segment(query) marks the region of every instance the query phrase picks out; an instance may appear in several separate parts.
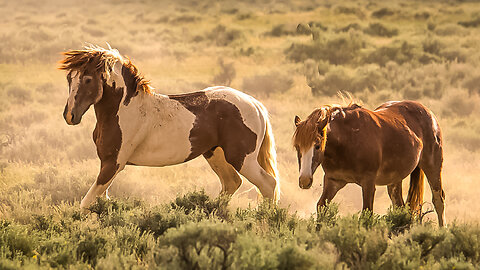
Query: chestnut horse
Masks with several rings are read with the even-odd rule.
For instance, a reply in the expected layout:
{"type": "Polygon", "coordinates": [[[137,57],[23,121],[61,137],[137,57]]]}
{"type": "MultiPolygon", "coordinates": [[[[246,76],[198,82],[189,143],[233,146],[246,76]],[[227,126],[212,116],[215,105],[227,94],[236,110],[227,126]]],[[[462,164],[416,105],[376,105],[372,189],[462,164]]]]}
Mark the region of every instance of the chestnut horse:
{"type": "Polygon", "coordinates": [[[63,115],[69,125],[78,125],[84,114],[93,104],[97,122],[93,133],[93,137],[101,163],[99,175],[81,202],[83,210],[104,192],[108,198],[108,189],[114,178],[126,165],[153,166],[158,167],[182,163],[203,155],[221,181],[223,193],[232,194],[238,189],[242,181],[239,173],[256,186],[264,197],[277,201],[279,197],[279,186],[277,175],[275,145],[267,110],[260,102],[248,95],[228,87],[211,87],[202,91],[177,95],[165,95],[154,93],[148,81],[141,77],[137,69],[127,57],[121,56],[117,50],[110,48],[106,49],[95,46],[90,46],[80,50],[73,50],[63,53],[66,57],[62,60],[60,69],[66,70],[69,87],[69,95],[63,115]]]}
{"type": "Polygon", "coordinates": [[[391,101],[383,104],[374,111],[368,110],[354,103],[344,107],[338,106],[326,106],[315,110],[302,122],[298,116],[294,117],[296,128],[293,141],[297,152],[300,172],[299,184],[302,189],[310,188],[313,181],[313,174],[320,164],[324,171],[324,190],[316,207],[322,206],[333,199],[336,193],[348,183],[355,183],[361,186],[363,197],[363,209],[373,210],[373,202],[376,185],[387,185],[388,193],[394,205],[404,206],[402,194],[402,180],[410,174],[410,184],[407,201],[413,211],[420,212],[423,199],[424,173],[432,190],[433,203],[437,214],[440,227],[445,224],[444,207],[445,194],[442,187],[441,174],[443,158],[442,147],[442,134],[436,118],[432,112],[420,103],[412,101],[391,101]]]}

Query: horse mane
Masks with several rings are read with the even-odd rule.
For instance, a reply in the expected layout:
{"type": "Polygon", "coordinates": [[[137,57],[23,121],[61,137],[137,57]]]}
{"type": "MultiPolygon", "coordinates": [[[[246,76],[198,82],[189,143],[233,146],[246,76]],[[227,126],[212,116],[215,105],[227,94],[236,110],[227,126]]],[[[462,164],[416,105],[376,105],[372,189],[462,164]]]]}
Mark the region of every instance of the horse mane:
{"type": "Polygon", "coordinates": [[[327,124],[332,120],[332,116],[336,115],[338,113],[344,114],[344,111],[353,110],[351,109],[362,108],[359,104],[352,101],[347,106],[343,106],[336,104],[331,104],[325,105],[320,108],[315,109],[305,120],[300,122],[296,128],[293,137],[293,144],[298,146],[303,149],[311,147],[312,143],[316,141],[319,137],[323,137],[324,139],[322,142],[322,147],[324,150],[326,139],[326,128],[323,129],[321,134],[317,127],[317,123],[327,118],[327,124]]]}
{"type": "Polygon", "coordinates": [[[125,56],[125,60],[123,64],[124,67],[127,68],[133,77],[135,82],[137,86],[137,89],[140,88],[146,93],[151,93],[152,86],[151,88],[150,83],[150,81],[144,78],[144,76],[140,74],[137,67],[133,64],[128,56],[125,56]]]}
{"type": "Polygon", "coordinates": [[[95,45],[88,45],[80,50],[72,50],[61,53],[66,57],[60,62],[59,69],[69,71],[74,70],[78,70],[82,71],[89,67],[94,67],[97,71],[103,73],[104,79],[108,81],[115,65],[118,61],[130,72],[136,83],[137,87],[136,92],[139,87],[146,93],[151,93],[150,81],[145,79],[139,72],[137,68],[127,56],[122,56],[117,49],[110,48],[106,49],[95,45]]]}

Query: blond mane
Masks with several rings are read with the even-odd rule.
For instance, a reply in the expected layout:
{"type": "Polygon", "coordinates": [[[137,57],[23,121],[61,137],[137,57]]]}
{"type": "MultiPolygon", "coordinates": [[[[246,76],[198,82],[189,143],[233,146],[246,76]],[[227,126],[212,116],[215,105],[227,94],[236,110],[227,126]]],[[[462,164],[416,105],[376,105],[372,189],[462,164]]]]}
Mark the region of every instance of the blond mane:
{"type": "Polygon", "coordinates": [[[320,133],[316,124],[326,119],[328,125],[331,120],[332,116],[336,113],[343,113],[344,110],[362,107],[356,103],[352,102],[347,106],[341,106],[336,104],[332,104],[326,105],[320,108],[315,109],[305,120],[300,122],[297,126],[293,136],[293,142],[294,146],[298,146],[302,149],[307,149],[312,146],[312,144],[318,140],[322,142],[322,150],[326,149],[325,148],[326,140],[326,125],[320,133]]]}
{"type": "Polygon", "coordinates": [[[127,56],[122,56],[117,49],[110,48],[106,49],[95,45],[88,45],[83,48],[85,49],[67,51],[62,53],[65,57],[60,63],[59,69],[69,71],[74,70],[78,70],[82,71],[89,67],[94,67],[99,72],[101,72],[105,80],[108,81],[115,64],[119,62],[130,71],[137,84],[137,89],[140,88],[145,92],[150,93],[151,91],[150,82],[141,75],[136,67],[127,56]]]}

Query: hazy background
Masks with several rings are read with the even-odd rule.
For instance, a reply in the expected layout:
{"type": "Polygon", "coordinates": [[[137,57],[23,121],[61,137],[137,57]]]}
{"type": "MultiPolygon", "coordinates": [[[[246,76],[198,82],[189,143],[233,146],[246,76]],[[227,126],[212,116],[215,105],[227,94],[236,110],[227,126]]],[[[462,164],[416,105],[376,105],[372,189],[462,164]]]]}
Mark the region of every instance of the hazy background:
{"type": "MultiPolygon", "coordinates": [[[[276,139],[282,191],[280,204],[304,216],[312,213],[321,193],[322,169],[316,173],[312,190],[301,190],[298,186],[298,168],[296,154],[291,144],[294,114],[304,118],[315,108],[325,104],[342,102],[335,94],[339,90],[348,90],[368,108],[372,109],[388,100],[412,99],[421,101],[437,115],[443,131],[445,144],[443,180],[446,194],[447,220],[477,220],[480,212],[480,191],[478,187],[480,135],[479,105],[480,79],[480,5],[472,2],[452,1],[196,1],[72,1],[49,0],[45,1],[1,1],[0,6],[0,215],[21,220],[35,214],[78,202],[96,178],[100,166],[91,136],[95,123],[93,110],[88,111],[79,126],[67,126],[61,115],[69,92],[64,72],[57,70],[62,51],[82,48],[87,42],[105,47],[107,42],[131,59],[159,93],[168,94],[199,90],[211,85],[227,85],[253,95],[269,109],[276,139]]],[[[138,197],[152,203],[164,202],[188,191],[203,189],[215,197],[220,191],[220,182],[202,157],[185,164],[163,168],[127,167],[115,180],[110,190],[114,197],[138,197]]],[[[361,191],[356,185],[349,185],[335,196],[342,214],[361,210],[361,191]]],[[[232,205],[245,207],[256,201],[256,196],[247,190],[252,186],[246,181],[232,201],[232,205]]],[[[377,213],[385,213],[390,201],[385,187],[377,187],[374,209],[377,213]]],[[[427,186],[424,201],[431,202],[430,190],[427,186]]],[[[404,181],[404,198],[408,187],[408,181],[404,181]]]]}

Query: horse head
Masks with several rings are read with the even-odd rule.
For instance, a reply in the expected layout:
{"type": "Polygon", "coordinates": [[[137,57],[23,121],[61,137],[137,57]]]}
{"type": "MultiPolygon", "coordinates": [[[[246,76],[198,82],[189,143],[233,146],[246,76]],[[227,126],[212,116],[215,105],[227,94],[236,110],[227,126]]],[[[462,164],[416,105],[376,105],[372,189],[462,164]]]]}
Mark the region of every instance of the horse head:
{"type": "Polygon", "coordinates": [[[326,127],[330,119],[329,108],[321,108],[316,110],[303,121],[296,115],[294,120],[296,127],[294,135],[293,142],[295,148],[297,152],[300,176],[299,177],[299,186],[304,189],[307,189],[311,187],[313,182],[313,175],[318,167],[323,161],[326,142],[326,127]]]}
{"type": "Polygon", "coordinates": [[[70,125],[76,125],[80,123],[83,115],[91,106],[97,103],[102,99],[104,92],[105,84],[111,80],[115,64],[122,62],[122,58],[116,49],[104,49],[93,45],[82,50],[73,50],[62,53],[66,56],[61,62],[60,69],[68,71],[67,76],[69,87],[69,96],[66,103],[63,115],[66,122],[70,125]]]}

